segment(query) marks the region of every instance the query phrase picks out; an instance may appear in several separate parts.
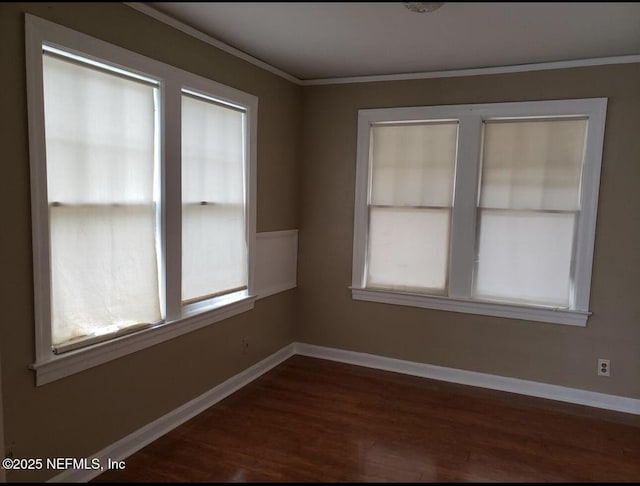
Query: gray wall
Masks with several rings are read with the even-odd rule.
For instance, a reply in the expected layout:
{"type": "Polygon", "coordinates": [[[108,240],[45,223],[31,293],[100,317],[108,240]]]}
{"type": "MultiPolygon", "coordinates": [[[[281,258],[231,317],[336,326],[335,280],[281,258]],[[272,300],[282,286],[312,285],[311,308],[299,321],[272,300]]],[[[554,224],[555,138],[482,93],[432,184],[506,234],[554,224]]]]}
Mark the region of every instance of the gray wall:
{"type": "Polygon", "coordinates": [[[300,244],[298,292],[301,316],[297,337],[303,342],[443,366],[584,389],[640,399],[640,237],[640,191],[636,188],[640,179],[640,64],[572,69],[467,77],[306,87],[304,94],[303,163],[301,184],[302,221],[300,244]],[[581,98],[609,97],[590,306],[593,314],[585,328],[390,305],[352,300],[348,289],[351,279],[357,109],[374,108],[581,98]],[[605,378],[596,376],[597,358],[611,359],[611,377],[605,378]]]}
{"type": "MultiPolygon", "coordinates": [[[[0,50],[2,65],[0,146],[2,150],[0,161],[0,211],[2,226],[0,233],[1,289],[4,316],[0,324],[0,343],[6,448],[17,458],[84,457],[99,450],[210,389],[221,382],[292,342],[296,291],[292,290],[258,301],[254,310],[111,362],[40,387],[35,387],[35,374],[27,368],[35,360],[29,169],[25,76],[24,13],[29,13],[258,96],[259,100],[257,231],[271,231],[299,228],[298,198],[299,130],[301,123],[301,88],[291,83],[165,25],[125,5],[116,3],[4,4],[0,6],[0,50]],[[249,353],[242,354],[241,339],[246,336],[250,341],[249,353]]],[[[8,473],[8,480],[42,480],[54,475],[54,470],[30,473],[8,473]]]]}

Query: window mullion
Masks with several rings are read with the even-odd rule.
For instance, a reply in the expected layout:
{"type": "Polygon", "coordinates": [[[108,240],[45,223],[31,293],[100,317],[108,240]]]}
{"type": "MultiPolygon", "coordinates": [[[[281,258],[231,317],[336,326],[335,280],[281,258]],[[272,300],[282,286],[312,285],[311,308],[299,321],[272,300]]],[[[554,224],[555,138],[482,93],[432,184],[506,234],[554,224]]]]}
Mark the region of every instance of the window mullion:
{"type": "Polygon", "coordinates": [[[163,244],[164,280],[160,285],[164,287],[165,303],[165,319],[171,321],[179,318],[182,312],[181,297],[181,283],[182,267],[181,256],[182,212],[181,189],[181,85],[173,80],[167,80],[162,87],[162,97],[161,122],[163,137],[162,147],[161,166],[162,217],[163,225],[161,232],[163,244]]]}
{"type": "Polygon", "coordinates": [[[470,298],[471,294],[475,254],[477,198],[482,122],[481,117],[477,115],[461,116],[459,122],[458,146],[451,230],[449,279],[449,296],[456,298],[470,298]]]}

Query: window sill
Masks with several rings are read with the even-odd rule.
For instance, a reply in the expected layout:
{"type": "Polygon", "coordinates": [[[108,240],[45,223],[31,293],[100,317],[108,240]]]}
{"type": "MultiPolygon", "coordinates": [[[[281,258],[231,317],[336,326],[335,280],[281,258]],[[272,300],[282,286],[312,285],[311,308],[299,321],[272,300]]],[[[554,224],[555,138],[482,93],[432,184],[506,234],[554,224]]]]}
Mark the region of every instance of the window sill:
{"type": "Polygon", "coordinates": [[[59,355],[52,354],[50,359],[33,364],[29,367],[36,371],[36,386],[42,385],[124,356],[171,339],[233,316],[253,309],[256,296],[249,296],[244,292],[234,298],[225,299],[217,305],[195,314],[193,310],[185,312],[183,318],[168,322],[108,341],[100,343],[59,355]]]}
{"type": "Polygon", "coordinates": [[[509,318],[550,323],[584,327],[591,312],[563,309],[483,301],[458,299],[447,297],[430,296],[381,290],[375,290],[351,287],[352,293],[352,299],[358,300],[431,309],[456,312],[509,318]]]}

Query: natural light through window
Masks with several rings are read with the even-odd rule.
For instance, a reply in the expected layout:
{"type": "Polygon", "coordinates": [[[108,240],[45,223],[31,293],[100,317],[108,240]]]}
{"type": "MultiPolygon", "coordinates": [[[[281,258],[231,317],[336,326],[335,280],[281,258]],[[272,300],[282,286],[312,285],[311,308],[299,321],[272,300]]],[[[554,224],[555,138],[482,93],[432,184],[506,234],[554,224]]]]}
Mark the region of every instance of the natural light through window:
{"type": "Polygon", "coordinates": [[[583,118],[576,120],[560,119],[538,121],[485,121],[484,126],[484,138],[479,213],[479,235],[475,290],[475,297],[563,307],[570,307],[570,290],[572,282],[572,262],[576,220],[580,202],[580,184],[582,172],[587,121],[583,118]]]}
{"type": "Polygon", "coordinates": [[[182,101],[182,281],[182,300],[187,303],[245,289],[247,285],[247,271],[244,193],[244,132],[245,116],[243,110],[189,94],[182,94],[182,101]]]}
{"type": "Polygon", "coordinates": [[[353,256],[352,293],[353,299],[583,326],[587,323],[599,180],[607,99],[549,101],[373,109],[359,110],[353,256]]]}
{"type": "Polygon", "coordinates": [[[36,369],[37,384],[43,384],[163,342],[252,309],[255,301],[256,191],[258,97],[33,16],[28,15],[25,22],[34,279],[36,369]]]}
{"type": "Polygon", "coordinates": [[[414,290],[429,289],[435,292],[444,292],[447,284],[449,244],[449,235],[455,166],[457,122],[408,125],[376,125],[371,128],[372,151],[371,158],[371,192],[369,210],[369,222],[370,226],[367,269],[367,284],[371,287],[414,290]]]}
{"type": "Polygon", "coordinates": [[[159,298],[156,245],[156,202],[153,195],[158,160],[155,137],[156,109],[156,86],[45,53],[43,60],[47,170],[51,252],[52,344],[61,349],[75,340],[120,331],[130,326],[155,323],[162,319],[159,298]]]}

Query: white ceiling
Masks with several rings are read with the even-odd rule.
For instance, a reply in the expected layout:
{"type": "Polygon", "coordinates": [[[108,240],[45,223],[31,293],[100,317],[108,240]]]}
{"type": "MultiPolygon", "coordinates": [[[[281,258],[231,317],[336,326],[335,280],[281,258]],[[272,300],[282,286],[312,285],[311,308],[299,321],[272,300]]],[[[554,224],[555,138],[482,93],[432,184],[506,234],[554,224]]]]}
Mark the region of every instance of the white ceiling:
{"type": "Polygon", "coordinates": [[[148,5],[200,31],[302,80],[375,75],[398,74],[506,66],[640,54],[640,3],[447,3],[432,13],[412,13],[400,3],[279,3],[155,2],[148,5]]]}

